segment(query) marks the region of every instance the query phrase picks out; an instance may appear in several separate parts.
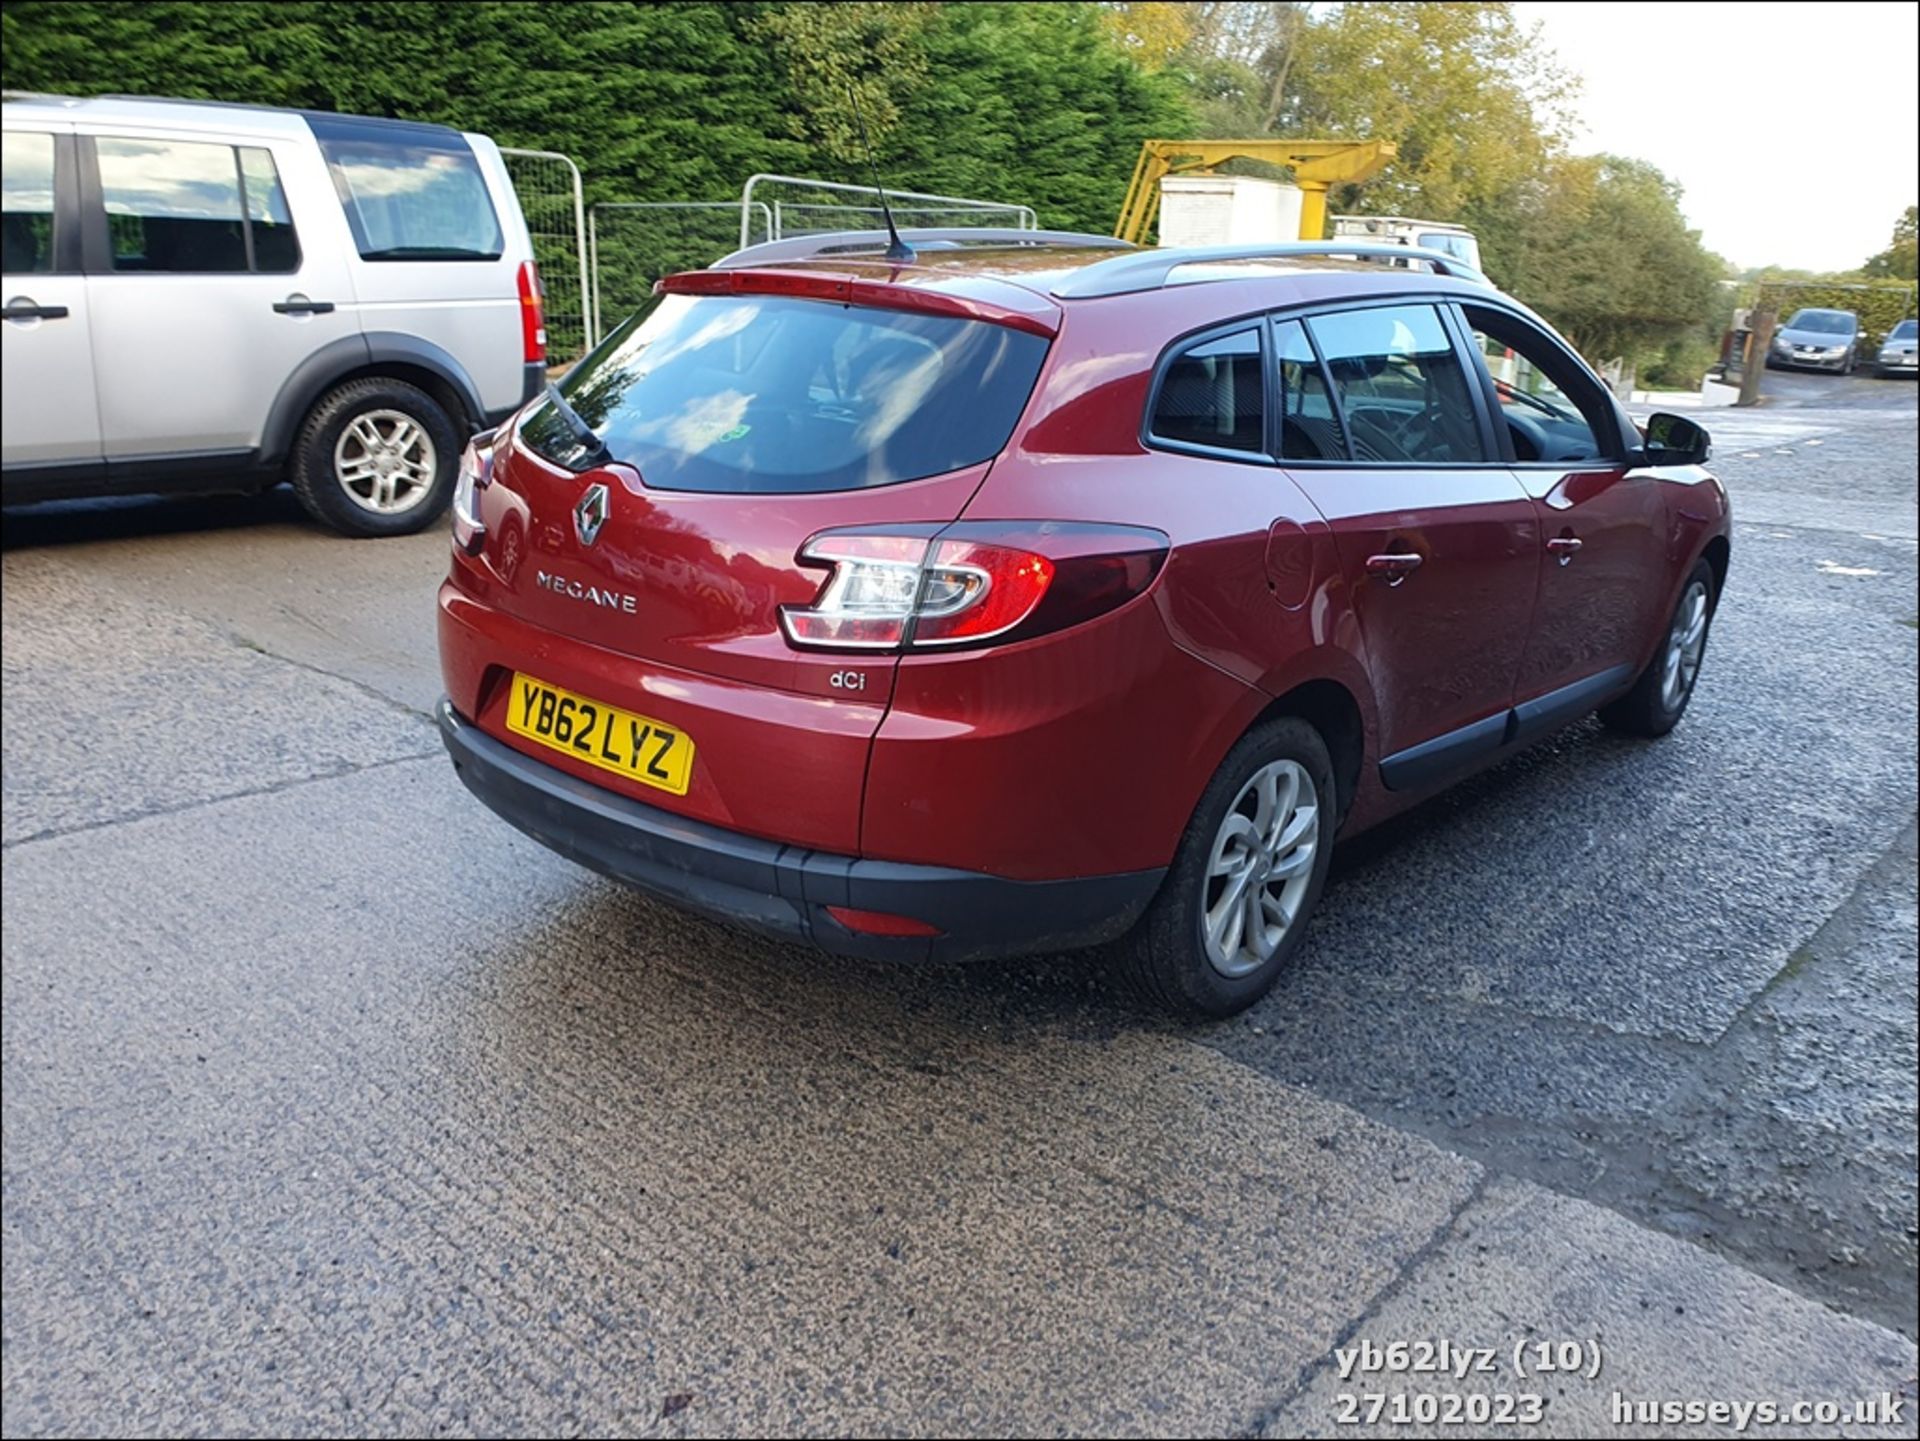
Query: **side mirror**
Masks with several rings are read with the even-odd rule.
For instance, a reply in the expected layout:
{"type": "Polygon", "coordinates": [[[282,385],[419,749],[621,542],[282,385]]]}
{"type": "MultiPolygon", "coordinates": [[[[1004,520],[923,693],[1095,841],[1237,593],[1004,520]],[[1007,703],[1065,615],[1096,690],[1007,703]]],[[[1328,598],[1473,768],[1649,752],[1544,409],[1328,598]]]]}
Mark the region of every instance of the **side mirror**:
{"type": "Polygon", "coordinates": [[[1687,418],[1669,413],[1656,413],[1648,418],[1645,427],[1646,442],[1643,451],[1645,465],[1676,466],[1704,464],[1711,456],[1710,436],[1705,428],[1687,418]]]}

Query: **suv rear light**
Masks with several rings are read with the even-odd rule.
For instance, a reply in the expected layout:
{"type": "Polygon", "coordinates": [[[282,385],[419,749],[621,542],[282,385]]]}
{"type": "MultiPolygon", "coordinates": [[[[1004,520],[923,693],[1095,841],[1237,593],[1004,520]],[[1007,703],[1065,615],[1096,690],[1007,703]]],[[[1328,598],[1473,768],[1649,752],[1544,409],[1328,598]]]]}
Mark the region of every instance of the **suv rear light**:
{"type": "Polygon", "coordinates": [[[1148,588],[1165,559],[1169,542],[1162,532],[1134,527],[1031,522],[989,523],[963,522],[930,534],[913,534],[920,529],[827,531],[810,539],[797,554],[801,565],[831,567],[823,586],[811,605],[781,607],[781,624],[790,644],[807,649],[908,651],[950,649],[1021,640],[1074,626],[1120,606],[1148,588]]]}
{"type": "Polygon", "coordinates": [[[477,554],[485,536],[485,526],[479,515],[479,492],[490,484],[497,429],[475,435],[462,452],[457,473],[456,485],[451,504],[453,541],[457,549],[468,555],[477,554]]]}
{"type": "Polygon", "coordinates": [[[523,261],[518,268],[517,281],[523,340],[523,362],[529,364],[544,363],[546,356],[546,335],[543,310],[543,293],[536,264],[532,261],[523,261]]]}

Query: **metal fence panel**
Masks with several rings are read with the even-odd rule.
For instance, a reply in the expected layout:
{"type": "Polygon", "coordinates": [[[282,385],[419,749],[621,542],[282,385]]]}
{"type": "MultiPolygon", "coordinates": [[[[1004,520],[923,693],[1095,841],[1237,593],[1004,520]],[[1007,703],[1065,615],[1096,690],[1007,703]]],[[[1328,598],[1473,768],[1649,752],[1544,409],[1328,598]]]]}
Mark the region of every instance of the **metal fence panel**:
{"type": "Polygon", "coordinates": [[[573,160],[564,154],[502,147],[501,151],[527,223],[542,282],[549,360],[560,365],[579,357],[591,343],[589,316],[590,282],[587,229],[581,173],[573,160]]]}
{"type": "MultiPolygon", "coordinates": [[[[792,210],[799,222],[811,214],[839,209],[851,216],[877,212],[874,187],[802,177],[762,173],[751,176],[742,189],[741,203],[744,208],[758,199],[772,203],[776,208],[775,239],[789,233],[805,233],[818,229],[873,228],[873,222],[863,218],[830,224],[798,224],[783,230],[780,219],[792,210]]],[[[974,223],[1032,229],[1039,224],[1032,206],[896,189],[890,186],[885,191],[897,219],[909,208],[935,207],[942,216],[941,224],[974,223]],[[957,211],[967,218],[959,220],[953,218],[957,211]]],[[[743,247],[750,243],[747,217],[743,212],[739,244],[743,247]]]]}
{"type": "MultiPolygon", "coordinates": [[[[589,328],[595,342],[645,301],[658,277],[678,271],[703,268],[736,248],[742,229],[742,207],[738,201],[599,203],[590,208],[588,220],[590,287],[589,328]]],[[[771,211],[763,204],[748,209],[745,228],[750,243],[773,238],[771,211]]]]}

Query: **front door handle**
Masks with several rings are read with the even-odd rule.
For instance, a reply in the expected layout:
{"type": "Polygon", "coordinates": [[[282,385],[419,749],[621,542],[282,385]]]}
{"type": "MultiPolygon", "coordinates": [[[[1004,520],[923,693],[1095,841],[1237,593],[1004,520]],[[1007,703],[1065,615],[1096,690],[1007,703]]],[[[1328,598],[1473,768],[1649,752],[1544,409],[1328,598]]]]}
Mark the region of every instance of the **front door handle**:
{"type": "Polygon", "coordinates": [[[1583,543],[1579,538],[1571,536],[1549,538],[1546,544],[1550,553],[1556,556],[1562,566],[1568,565],[1582,547],[1583,543]]]}
{"type": "Polygon", "coordinates": [[[1411,552],[1396,552],[1370,556],[1366,562],[1367,574],[1385,578],[1389,587],[1397,587],[1416,569],[1421,565],[1423,558],[1420,554],[1411,552]]]}
{"type": "Polygon", "coordinates": [[[10,321],[67,319],[70,307],[62,305],[39,305],[25,297],[18,297],[8,302],[0,313],[0,317],[10,321]]]}
{"type": "Polygon", "coordinates": [[[277,313],[295,315],[332,313],[335,309],[334,302],[314,301],[304,296],[294,295],[281,302],[275,302],[271,308],[277,313]]]}

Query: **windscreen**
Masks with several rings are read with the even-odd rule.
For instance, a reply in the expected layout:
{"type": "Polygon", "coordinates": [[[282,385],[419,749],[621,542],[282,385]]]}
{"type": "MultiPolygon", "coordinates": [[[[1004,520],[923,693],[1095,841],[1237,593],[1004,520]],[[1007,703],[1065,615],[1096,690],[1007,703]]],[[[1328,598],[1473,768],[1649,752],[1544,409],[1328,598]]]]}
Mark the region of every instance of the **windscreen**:
{"type": "Polygon", "coordinates": [[[1819,309],[1805,309],[1795,313],[1786,328],[1817,333],[1848,334],[1855,329],[1855,320],[1852,314],[1842,311],[1819,309]]]}
{"type": "Polygon", "coordinates": [[[1890,341],[1913,340],[1920,331],[1920,324],[1910,319],[1902,321],[1894,327],[1887,337],[1890,341]]]}
{"type": "MultiPolygon", "coordinates": [[[[668,294],[631,318],[561,383],[560,391],[614,459],[635,466],[648,486],[671,490],[744,493],[789,493],[859,489],[943,474],[985,461],[1003,449],[1036,380],[1048,344],[1043,338],[990,323],[818,300],[765,296],[692,296],[668,294]]],[[[521,441],[556,463],[578,467],[589,448],[550,402],[537,409],[521,426],[521,441]]]]}

